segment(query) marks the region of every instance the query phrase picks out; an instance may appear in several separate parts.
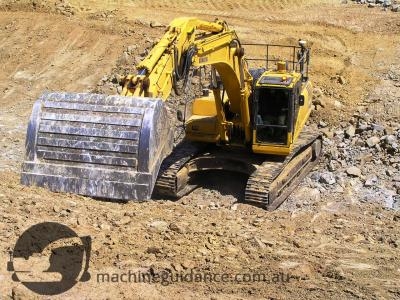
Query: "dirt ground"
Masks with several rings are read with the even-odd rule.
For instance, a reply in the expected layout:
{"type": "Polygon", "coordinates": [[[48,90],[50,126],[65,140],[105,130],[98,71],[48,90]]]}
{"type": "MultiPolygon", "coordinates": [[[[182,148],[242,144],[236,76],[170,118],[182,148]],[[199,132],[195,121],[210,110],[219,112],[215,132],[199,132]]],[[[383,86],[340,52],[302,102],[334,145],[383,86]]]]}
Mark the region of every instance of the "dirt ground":
{"type": "MultiPolygon", "coordinates": [[[[232,1],[156,1],[150,0],[128,1],[4,1],[0,1],[0,256],[0,298],[27,299],[39,297],[20,284],[12,281],[6,266],[9,254],[20,234],[30,226],[41,221],[52,221],[66,224],[80,235],[90,235],[93,241],[89,272],[93,275],[90,281],[81,283],[56,298],[71,299],[151,299],[174,298],[223,299],[291,299],[400,299],[400,215],[398,211],[386,209],[376,204],[359,203],[350,189],[340,196],[327,193],[318,198],[300,187],[278,211],[270,212],[238,202],[246,179],[223,173],[211,173],[204,182],[204,186],[176,202],[159,200],[141,203],[112,203],[75,195],[53,193],[44,189],[22,186],[19,182],[20,166],[24,157],[25,131],[33,103],[44,90],[65,91],[92,91],[97,89],[104,75],[114,74],[117,66],[125,72],[134,71],[135,57],[164,32],[162,28],[150,28],[150,22],[166,24],[175,17],[188,15],[210,20],[217,18],[224,19],[236,30],[242,42],[260,42],[294,44],[300,38],[307,40],[312,48],[312,67],[310,75],[314,84],[320,91],[325,108],[313,112],[312,120],[339,126],[359,110],[362,103],[374,96],[380,97],[382,108],[374,111],[375,117],[389,123],[397,118],[385,110],[386,93],[398,94],[398,86],[385,86],[384,75],[400,68],[400,13],[337,1],[266,1],[244,0],[239,3],[232,1]],[[201,272],[236,274],[289,274],[290,282],[207,282],[198,283],[178,282],[167,285],[143,283],[97,283],[96,274],[103,272],[120,273],[128,270],[175,273],[201,272]],[[125,57],[129,45],[137,45],[135,54],[125,57]],[[306,200],[310,205],[301,205],[306,200]]],[[[260,54],[249,48],[247,55],[260,54]]],[[[111,85],[106,92],[117,93],[111,85]]]]}

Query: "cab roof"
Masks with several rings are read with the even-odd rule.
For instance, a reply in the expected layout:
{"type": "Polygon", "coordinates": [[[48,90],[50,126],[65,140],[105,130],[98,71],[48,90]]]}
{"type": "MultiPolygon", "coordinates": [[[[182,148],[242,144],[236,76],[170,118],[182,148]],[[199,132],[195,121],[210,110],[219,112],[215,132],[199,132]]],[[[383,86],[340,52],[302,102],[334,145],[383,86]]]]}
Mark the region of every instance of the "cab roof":
{"type": "Polygon", "coordinates": [[[284,72],[271,70],[263,73],[263,74],[259,79],[257,83],[257,86],[270,86],[279,87],[292,88],[298,81],[301,77],[299,73],[293,72],[284,72]]]}

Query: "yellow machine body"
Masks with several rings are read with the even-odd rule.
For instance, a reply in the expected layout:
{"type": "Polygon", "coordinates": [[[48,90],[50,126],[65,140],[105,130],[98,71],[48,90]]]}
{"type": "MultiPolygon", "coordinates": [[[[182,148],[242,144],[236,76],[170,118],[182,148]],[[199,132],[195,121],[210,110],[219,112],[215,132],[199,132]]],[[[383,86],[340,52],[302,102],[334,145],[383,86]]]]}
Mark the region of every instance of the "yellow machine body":
{"type": "MultiPolygon", "coordinates": [[[[303,66],[308,70],[309,50],[301,40],[300,47],[293,46],[293,53],[297,52],[297,60],[293,59],[291,70],[287,66],[287,62],[279,61],[270,68],[268,66],[256,75],[248,66],[244,48],[235,31],[230,29],[224,21],[217,20],[213,22],[183,17],[172,21],[161,38],[143,60],[136,67],[137,73],[125,77],[122,83],[123,89],[121,95],[110,96],[85,93],[45,93],[36,101],[28,127],[26,145],[26,159],[22,168],[21,182],[25,184],[43,186],[55,191],[69,192],[104,198],[141,200],[150,198],[155,187],[178,189],[186,184],[189,170],[195,165],[197,169],[210,169],[213,163],[220,164],[219,169],[229,168],[225,160],[221,159],[208,163],[207,159],[200,158],[191,165],[189,159],[186,165],[172,168],[177,165],[165,158],[173,158],[174,128],[164,103],[170,97],[172,90],[180,94],[179,82],[188,85],[190,69],[207,67],[210,71],[210,84],[203,96],[193,100],[191,114],[185,122],[185,140],[242,149],[243,154],[238,154],[232,169],[243,163],[245,171],[250,175],[254,164],[245,162],[248,153],[283,156],[290,156],[299,138],[311,111],[312,85],[303,66]],[[166,161],[171,173],[160,167],[166,161]]],[[[300,170],[310,157],[311,150],[292,163],[293,169],[300,170]]],[[[252,191],[252,183],[248,183],[249,199],[258,199],[252,191]]],[[[266,200],[261,196],[260,201],[273,202],[273,196],[266,200]]],[[[227,153],[219,157],[230,157],[227,153]]],[[[185,157],[177,161],[187,161],[185,157]]],[[[196,154],[197,149],[188,159],[196,154]]],[[[175,196],[180,193],[170,192],[175,196]]],[[[279,166],[285,168],[286,163],[279,166]]]]}

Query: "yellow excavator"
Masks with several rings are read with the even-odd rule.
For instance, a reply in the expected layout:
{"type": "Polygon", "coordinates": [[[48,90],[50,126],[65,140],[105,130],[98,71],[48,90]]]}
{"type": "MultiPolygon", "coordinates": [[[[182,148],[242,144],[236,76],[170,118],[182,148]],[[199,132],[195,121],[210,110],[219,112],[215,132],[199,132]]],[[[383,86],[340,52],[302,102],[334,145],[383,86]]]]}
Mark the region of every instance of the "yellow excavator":
{"type": "MultiPolygon", "coordinates": [[[[44,186],[53,191],[68,192],[102,198],[128,200],[148,200],[154,195],[178,198],[188,193],[196,187],[191,179],[196,172],[207,170],[223,170],[243,173],[249,176],[243,199],[272,210],[281,204],[317,162],[321,154],[321,137],[318,132],[308,129],[305,125],[311,111],[312,85],[308,78],[310,51],[305,41],[299,41],[299,45],[289,47],[293,52],[292,61],[266,58],[266,68],[249,69],[243,46],[234,30],[230,29],[224,21],[217,20],[213,22],[203,21],[196,18],[177,18],[171,22],[162,38],[155,45],[141,63],[136,66],[137,74],[127,76],[122,80],[123,88],[121,95],[105,95],[85,93],[45,92],[34,104],[27,131],[26,146],[26,157],[22,167],[21,182],[26,185],[44,186]],[[183,141],[174,146],[174,133],[176,129],[170,112],[166,106],[172,91],[176,94],[187,93],[193,69],[208,69],[209,87],[203,90],[202,96],[191,99],[191,114],[176,112],[172,116],[184,122],[185,136],[183,141]]],[[[264,45],[268,48],[277,45],[264,45]]]]}

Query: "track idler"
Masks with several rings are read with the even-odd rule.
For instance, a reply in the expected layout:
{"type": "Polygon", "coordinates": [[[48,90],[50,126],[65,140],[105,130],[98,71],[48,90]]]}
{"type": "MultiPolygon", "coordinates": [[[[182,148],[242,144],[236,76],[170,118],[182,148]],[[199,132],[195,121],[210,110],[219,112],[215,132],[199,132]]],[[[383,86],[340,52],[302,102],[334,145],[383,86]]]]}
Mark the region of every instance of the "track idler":
{"type": "Polygon", "coordinates": [[[44,187],[57,192],[65,192],[110,199],[135,200],[150,199],[162,160],[171,152],[173,145],[173,128],[162,100],[153,98],[113,96],[85,93],[70,93],[56,92],[54,93],[45,93],[35,102],[28,127],[26,141],[26,156],[22,167],[21,182],[26,185],[34,185],[44,187]]]}

